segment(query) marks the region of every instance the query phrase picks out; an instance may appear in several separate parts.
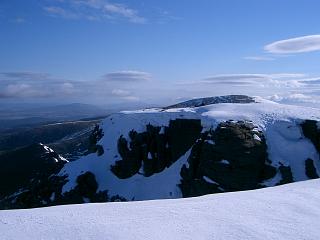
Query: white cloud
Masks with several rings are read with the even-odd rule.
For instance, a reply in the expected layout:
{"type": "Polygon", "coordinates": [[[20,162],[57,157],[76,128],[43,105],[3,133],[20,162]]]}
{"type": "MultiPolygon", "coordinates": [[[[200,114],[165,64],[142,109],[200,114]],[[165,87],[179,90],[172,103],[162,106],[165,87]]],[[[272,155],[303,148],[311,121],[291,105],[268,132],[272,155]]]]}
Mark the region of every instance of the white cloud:
{"type": "Polygon", "coordinates": [[[162,82],[152,78],[151,74],[146,72],[129,70],[107,73],[103,77],[84,81],[77,81],[58,78],[45,73],[29,72],[6,72],[0,73],[0,99],[7,98],[29,98],[56,99],[70,101],[76,99],[84,101],[111,103],[135,103],[140,102],[157,103],[170,101],[180,96],[187,99],[197,96],[210,96],[232,94],[246,94],[252,96],[258,95],[263,97],[277,94],[273,100],[280,101],[301,102],[310,103],[316,97],[308,98],[302,95],[311,96],[319,96],[318,102],[320,103],[320,77],[314,76],[310,76],[300,73],[261,73],[219,74],[210,76],[201,80],[191,82],[178,85],[174,83],[162,82]]]}
{"type": "Polygon", "coordinates": [[[296,93],[289,95],[289,98],[292,99],[302,100],[311,99],[311,97],[301,93],[296,93]]]}
{"type": "Polygon", "coordinates": [[[296,104],[300,105],[302,104],[304,105],[315,106],[319,107],[318,106],[320,102],[320,96],[318,95],[308,95],[308,93],[301,93],[293,92],[295,93],[290,93],[276,94],[269,96],[265,97],[268,99],[279,103],[290,104],[296,104]]]}
{"type": "Polygon", "coordinates": [[[9,79],[12,80],[44,80],[49,78],[50,77],[49,74],[36,72],[0,72],[0,81],[9,79]]]}
{"type": "Polygon", "coordinates": [[[64,97],[73,95],[76,91],[74,85],[70,83],[59,83],[53,82],[46,84],[28,83],[18,82],[11,84],[1,86],[0,94],[0,98],[36,98],[59,97],[64,97]]]}
{"type": "Polygon", "coordinates": [[[125,90],[119,89],[113,89],[112,91],[112,95],[121,97],[125,97],[131,94],[130,93],[130,92],[125,90]]]}
{"type": "Polygon", "coordinates": [[[67,10],[61,7],[53,6],[47,6],[49,7],[44,7],[44,9],[50,16],[55,17],[59,17],[71,19],[76,19],[81,17],[77,14],[73,12],[67,10]]]}
{"type": "Polygon", "coordinates": [[[16,83],[18,84],[13,84],[7,85],[4,89],[0,91],[0,98],[16,98],[35,97],[43,97],[48,96],[48,92],[43,91],[34,89],[31,85],[20,83],[16,83]]]}
{"type": "Polygon", "coordinates": [[[273,78],[284,79],[290,78],[293,79],[298,79],[306,77],[306,74],[300,73],[276,73],[274,74],[265,74],[265,75],[273,78]]]}
{"type": "MultiPolygon", "coordinates": [[[[214,75],[195,81],[184,81],[178,82],[174,85],[181,87],[185,86],[189,86],[189,88],[200,88],[204,90],[213,87],[216,89],[218,88],[223,91],[226,90],[232,91],[233,94],[236,94],[242,91],[252,89],[261,89],[265,88],[266,90],[272,88],[293,88],[306,87],[311,85],[317,86],[317,82],[314,80],[319,80],[319,78],[310,78],[306,75],[301,73],[275,73],[271,74],[259,73],[241,73],[239,74],[220,74],[214,75]],[[312,82],[308,81],[314,79],[312,82]]],[[[320,87],[320,82],[318,84],[320,87]]]]}
{"type": "Polygon", "coordinates": [[[103,76],[103,80],[109,81],[120,82],[135,82],[146,81],[151,80],[152,77],[150,73],[138,71],[134,71],[128,70],[130,71],[122,71],[109,73],[103,76]]]}
{"type": "Polygon", "coordinates": [[[71,81],[64,79],[56,78],[46,73],[30,72],[0,72],[0,98],[18,98],[41,97],[58,97],[75,94],[78,90],[77,88],[82,88],[81,83],[75,81],[71,81]]]}
{"type": "Polygon", "coordinates": [[[140,98],[135,96],[128,96],[124,97],[121,99],[132,102],[136,102],[140,100],[140,98]]]}
{"type": "Polygon", "coordinates": [[[119,89],[113,89],[111,93],[112,95],[113,96],[121,100],[133,102],[139,101],[140,100],[139,97],[135,96],[133,96],[131,92],[127,90],[119,89]]]}
{"type": "Polygon", "coordinates": [[[307,35],[309,36],[298,37],[274,42],[265,46],[264,49],[268,52],[276,54],[282,54],[301,53],[306,52],[319,51],[320,49],[320,35],[307,35]]]}
{"type": "Polygon", "coordinates": [[[130,22],[137,23],[145,23],[146,21],[146,19],[138,15],[138,13],[136,10],[128,8],[127,6],[123,4],[108,3],[104,5],[104,9],[107,13],[114,14],[121,16],[128,19],[130,22]]]}
{"type": "Polygon", "coordinates": [[[91,81],[78,81],[61,78],[57,78],[46,73],[30,72],[0,72],[0,98],[32,98],[39,97],[60,98],[64,97],[69,98],[109,98],[114,100],[135,101],[139,100],[138,96],[150,85],[143,84],[151,79],[151,74],[140,71],[120,71],[106,74],[106,75],[99,79],[91,79],[91,81]]]}
{"type": "Polygon", "coordinates": [[[247,74],[224,74],[211,76],[204,79],[200,80],[201,83],[210,84],[221,85],[244,86],[250,86],[265,87],[269,86],[286,87],[298,87],[302,84],[298,81],[306,75],[298,73],[287,73],[265,74],[253,74],[249,73],[247,74]]]}
{"type": "Polygon", "coordinates": [[[30,85],[24,84],[11,84],[6,87],[6,93],[9,95],[15,95],[21,93],[19,92],[24,92],[30,90],[30,85]]]}
{"type": "Polygon", "coordinates": [[[67,82],[65,83],[64,83],[60,85],[61,93],[69,95],[73,94],[76,90],[74,84],[67,82]]]}
{"type": "Polygon", "coordinates": [[[253,82],[257,82],[261,81],[266,80],[266,76],[262,74],[222,74],[218,75],[215,75],[205,78],[200,81],[202,83],[213,84],[232,85],[249,85],[253,82]]]}
{"type": "Polygon", "coordinates": [[[259,61],[271,61],[275,60],[275,59],[271,57],[257,56],[248,56],[243,58],[246,60],[259,61]]]}
{"type": "Polygon", "coordinates": [[[19,24],[25,23],[26,21],[26,19],[22,17],[17,17],[13,19],[12,22],[19,24]]]}
{"type": "Polygon", "coordinates": [[[147,19],[141,16],[137,10],[129,7],[127,5],[119,3],[113,3],[109,1],[99,0],[67,0],[63,1],[56,1],[56,4],[53,6],[47,6],[43,9],[51,16],[55,17],[59,17],[73,19],[99,20],[111,19],[114,20],[120,19],[124,19],[130,22],[135,23],[146,23],[147,19]]]}

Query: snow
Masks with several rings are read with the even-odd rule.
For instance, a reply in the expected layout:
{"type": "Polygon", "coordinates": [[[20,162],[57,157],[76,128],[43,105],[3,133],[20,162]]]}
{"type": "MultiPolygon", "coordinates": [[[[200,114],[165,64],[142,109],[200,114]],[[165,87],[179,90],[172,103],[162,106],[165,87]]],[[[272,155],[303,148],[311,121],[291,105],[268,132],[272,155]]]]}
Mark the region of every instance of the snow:
{"type": "MultiPolygon", "coordinates": [[[[41,143],[38,143],[45,149],[46,153],[53,153],[54,151],[54,150],[47,146],[41,143]]],[[[69,162],[68,160],[60,155],[58,155],[59,159],[62,161],[69,162]]],[[[58,162],[60,161],[56,158],[52,158],[56,161],[54,162],[58,162]]]]}
{"type": "Polygon", "coordinates": [[[214,141],[210,139],[211,140],[205,140],[205,142],[209,144],[214,145],[216,143],[214,141]]]}
{"type": "Polygon", "coordinates": [[[50,197],[50,200],[53,201],[55,200],[55,192],[53,192],[50,197]]]}
{"type": "Polygon", "coordinates": [[[316,160],[316,168],[320,169],[318,164],[319,160],[319,155],[317,151],[311,141],[303,137],[300,127],[295,124],[295,123],[283,121],[278,121],[267,127],[266,133],[265,131],[267,141],[269,157],[272,161],[272,166],[278,166],[281,164],[285,166],[290,166],[293,176],[293,180],[296,181],[307,180],[308,178],[305,173],[305,160],[309,158],[316,160]]]}
{"type": "Polygon", "coordinates": [[[255,140],[260,141],[261,141],[261,139],[258,135],[254,134],[253,136],[255,140]]]}
{"type": "Polygon", "coordinates": [[[165,127],[161,127],[159,134],[164,134],[165,132],[165,127]]]}
{"type": "Polygon", "coordinates": [[[223,164],[229,165],[231,163],[227,160],[224,159],[219,162],[223,164]]]}
{"type": "Polygon", "coordinates": [[[1,240],[11,240],[15,239],[26,240],[32,239],[37,240],[44,239],[69,240],[73,239],[104,240],[110,239],[115,240],[124,239],[128,240],[139,239],[151,240],[164,239],[186,240],[190,239],[231,240],[237,239],[254,240],[294,240],[299,239],[318,240],[320,233],[320,210],[319,206],[320,196],[320,180],[311,180],[302,182],[251,191],[217,194],[194,198],[120,203],[105,203],[73,205],[24,210],[6,210],[0,211],[0,224],[1,240]]]}
{"type": "Polygon", "coordinates": [[[203,178],[206,182],[214,184],[219,185],[219,184],[208,177],[207,176],[203,176],[203,178]]]}
{"type": "Polygon", "coordinates": [[[59,156],[60,160],[64,161],[69,162],[68,160],[60,155],[59,156]]]}
{"type": "MultiPolygon", "coordinates": [[[[110,116],[104,120],[101,126],[105,136],[97,143],[103,146],[105,152],[101,157],[96,154],[90,154],[72,162],[67,163],[59,174],[68,176],[68,181],[63,187],[63,193],[72,189],[76,186],[76,180],[79,175],[87,171],[93,172],[99,185],[98,191],[107,190],[110,195],[119,195],[129,200],[147,200],[165,198],[176,198],[181,197],[181,191],[177,186],[180,182],[180,169],[187,161],[191,148],[186,154],[164,171],[153,175],[149,177],[145,177],[139,173],[128,179],[118,179],[109,169],[120,159],[117,149],[117,141],[121,135],[129,140],[128,133],[133,129],[138,132],[146,131],[146,125],[150,124],[161,127],[161,131],[164,131],[164,127],[169,125],[169,121],[177,118],[192,119],[201,119],[203,131],[215,129],[220,122],[231,120],[235,121],[242,120],[251,121],[256,126],[255,131],[262,131],[266,138],[271,165],[276,166],[282,165],[291,165],[294,181],[306,180],[304,161],[308,158],[314,159],[316,169],[320,173],[320,166],[319,155],[311,142],[304,137],[299,126],[300,122],[306,119],[320,120],[320,109],[280,104],[256,97],[254,103],[239,104],[231,103],[224,103],[192,108],[176,108],[167,110],[156,108],[134,111],[124,111],[110,116]]],[[[264,182],[268,186],[274,186],[280,178],[279,172],[274,178],[264,182]]]]}
{"type": "MultiPolygon", "coordinates": [[[[110,196],[119,195],[129,200],[143,200],[167,198],[179,198],[183,196],[177,184],[180,183],[180,169],[186,162],[191,150],[188,151],[188,152],[174,163],[166,170],[148,177],[138,174],[128,179],[119,179],[110,171],[106,171],[106,168],[101,168],[101,158],[89,160],[93,162],[83,162],[89,165],[80,165],[75,162],[70,162],[71,164],[67,165],[72,169],[64,169],[72,173],[81,174],[81,171],[90,171],[95,173],[97,181],[99,184],[98,192],[100,190],[108,189],[108,193],[110,196]]],[[[70,181],[63,187],[63,191],[68,191],[75,183],[70,181]]],[[[69,179],[71,177],[76,180],[76,176],[69,175],[69,179]]]]}
{"type": "Polygon", "coordinates": [[[54,152],[51,148],[41,143],[39,144],[47,151],[45,152],[51,153],[49,152],[54,152]]]}
{"type": "Polygon", "coordinates": [[[217,104],[222,103],[247,103],[254,102],[254,98],[249,97],[244,95],[227,95],[225,96],[217,96],[213,97],[199,98],[193,99],[183,102],[173,105],[167,107],[164,109],[177,108],[196,107],[207,105],[217,104]]]}

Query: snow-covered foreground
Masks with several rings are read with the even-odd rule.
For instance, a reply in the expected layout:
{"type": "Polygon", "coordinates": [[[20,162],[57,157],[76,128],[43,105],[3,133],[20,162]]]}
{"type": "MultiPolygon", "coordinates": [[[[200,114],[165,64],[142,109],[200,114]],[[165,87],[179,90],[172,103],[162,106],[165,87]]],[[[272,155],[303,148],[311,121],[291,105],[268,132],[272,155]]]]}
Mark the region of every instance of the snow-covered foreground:
{"type": "Polygon", "coordinates": [[[185,199],[144,201],[139,202],[90,204],[74,205],[25,210],[10,210],[0,211],[0,239],[64,239],[95,239],[99,240],[108,239],[112,240],[121,239],[208,239],[212,240],[217,239],[274,239],[319,239],[320,233],[320,180],[310,180],[281,186],[251,191],[209,195],[201,197],[185,199]]]}

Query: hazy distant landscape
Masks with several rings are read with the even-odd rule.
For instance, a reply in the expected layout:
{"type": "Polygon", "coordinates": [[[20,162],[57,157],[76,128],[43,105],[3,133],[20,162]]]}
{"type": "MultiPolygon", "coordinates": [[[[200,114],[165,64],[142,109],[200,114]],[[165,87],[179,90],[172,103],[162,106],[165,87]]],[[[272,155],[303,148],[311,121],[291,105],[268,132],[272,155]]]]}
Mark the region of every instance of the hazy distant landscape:
{"type": "Polygon", "coordinates": [[[192,240],[264,239],[318,240],[320,235],[320,67],[319,0],[285,0],[204,0],[198,1],[146,0],[0,0],[0,240],[76,239],[97,240],[145,239],[192,240]]]}

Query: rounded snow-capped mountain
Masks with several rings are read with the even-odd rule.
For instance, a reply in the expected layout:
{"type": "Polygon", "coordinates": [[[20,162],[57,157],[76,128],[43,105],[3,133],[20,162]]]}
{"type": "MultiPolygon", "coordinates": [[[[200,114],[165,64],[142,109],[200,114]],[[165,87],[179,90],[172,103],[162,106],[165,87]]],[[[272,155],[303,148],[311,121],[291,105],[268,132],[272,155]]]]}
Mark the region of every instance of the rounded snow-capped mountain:
{"type": "Polygon", "coordinates": [[[192,99],[187,101],[172,105],[164,108],[164,109],[177,108],[196,107],[204,106],[213,104],[224,103],[250,103],[255,102],[254,98],[244,95],[228,95],[224,96],[218,96],[214,97],[198,98],[192,99]]]}

